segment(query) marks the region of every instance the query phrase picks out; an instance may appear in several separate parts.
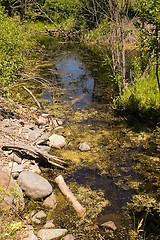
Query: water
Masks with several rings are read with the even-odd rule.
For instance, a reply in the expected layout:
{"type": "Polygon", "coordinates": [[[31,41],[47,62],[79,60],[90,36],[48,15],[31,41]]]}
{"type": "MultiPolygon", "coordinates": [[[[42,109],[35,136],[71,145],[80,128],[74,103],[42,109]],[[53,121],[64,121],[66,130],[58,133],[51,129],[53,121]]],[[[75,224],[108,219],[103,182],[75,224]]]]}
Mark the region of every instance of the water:
{"type": "MultiPolygon", "coordinates": [[[[49,212],[50,219],[54,216],[56,225],[60,227],[64,227],[70,230],[76,237],[76,239],[129,239],[131,234],[131,229],[135,230],[134,227],[134,220],[128,213],[126,204],[131,203],[133,195],[138,193],[145,179],[143,172],[139,169],[143,165],[142,156],[148,160],[150,156],[147,151],[149,147],[148,142],[150,134],[146,129],[139,133],[134,131],[132,127],[129,127],[123,118],[116,115],[110,106],[112,99],[116,93],[113,82],[110,77],[110,71],[109,66],[104,66],[101,58],[93,52],[87,49],[86,47],[73,44],[57,44],[51,42],[48,47],[48,51],[41,64],[36,70],[36,74],[48,80],[51,83],[40,91],[39,96],[46,112],[53,114],[57,118],[62,118],[64,122],[64,130],[59,132],[65,136],[68,146],[64,149],[58,150],[54,150],[54,154],[65,160],[69,163],[68,171],[45,169],[43,174],[54,184],[52,180],[59,174],[63,175],[67,183],[82,205],[86,207],[87,213],[84,219],[79,220],[68,203],[60,193],[56,189],[57,197],[59,202],[57,209],[49,212]],[[98,226],[105,221],[113,221],[119,229],[114,232],[98,226]],[[88,152],[81,152],[78,148],[80,143],[87,141],[92,150],[88,152]]],[[[138,217],[135,221],[139,221],[138,217]]]]}

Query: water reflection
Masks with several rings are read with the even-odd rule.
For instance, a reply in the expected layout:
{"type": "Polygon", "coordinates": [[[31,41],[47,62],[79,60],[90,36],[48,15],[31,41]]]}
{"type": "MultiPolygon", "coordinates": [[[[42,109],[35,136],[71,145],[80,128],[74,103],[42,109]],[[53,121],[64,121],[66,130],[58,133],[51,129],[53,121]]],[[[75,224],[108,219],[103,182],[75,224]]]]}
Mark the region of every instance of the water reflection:
{"type": "MultiPolygon", "coordinates": [[[[77,99],[70,105],[75,105],[79,107],[83,107],[94,102],[101,101],[109,102],[113,94],[114,90],[110,77],[109,68],[104,67],[101,61],[93,55],[89,53],[81,48],[74,46],[72,48],[66,45],[61,49],[57,52],[53,53],[52,58],[52,64],[53,68],[52,75],[48,76],[50,80],[52,77],[52,82],[54,83],[55,91],[59,93],[59,89],[61,89],[62,94],[58,96],[61,101],[66,101],[68,102],[72,100],[77,99]]],[[[42,94],[42,98],[46,99],[46,93],[42,94]]]]}

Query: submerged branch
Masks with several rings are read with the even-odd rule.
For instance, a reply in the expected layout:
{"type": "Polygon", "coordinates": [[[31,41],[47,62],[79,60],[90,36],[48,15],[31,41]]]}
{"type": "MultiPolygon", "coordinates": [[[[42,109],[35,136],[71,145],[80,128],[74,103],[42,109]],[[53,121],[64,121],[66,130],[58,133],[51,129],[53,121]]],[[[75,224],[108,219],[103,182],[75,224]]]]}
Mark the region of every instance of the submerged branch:
{"type": "Polygon", "coordinates": [[[62,175],[58,175],[60,176],[56,177],[54,181],[56,182],[61,191],[67,198],[72,204],[73,207],[77,213],[79,217],[83,217],[84,213],[85,215],[86,209],[82,207],[82,206],[78,201],[69,188],[66,184],[62,175]]]}
{"type": "Polygon", "coordinates": [[[23,87],[32,97],[33,98],[40,109],[43,109],[41,105],[34,95],[33,94],[27,87],[23,86],[23,87]]]}
{"type": "Polygon", "coordinates": [[[65,161],[62,160],[57,158],[56,156],[53,156],[49,154],[44,152],[33,146],[28,145],[24,145],[20,143],[12,145],[11,144],[7,144],[2,147],[2,150],[15,150],[31,152],[34,156],[35,155],[41,159],[45,160],[46,162],[51,164],[57,167],[64,169],[66,169],[65,167],[61,165],[62,164],[66,164],[65,161]],[[54,162],[56,161],[59,162],[59,163],[54,162]],[[61,164],[59,164],[60,162],[61,164]]]}

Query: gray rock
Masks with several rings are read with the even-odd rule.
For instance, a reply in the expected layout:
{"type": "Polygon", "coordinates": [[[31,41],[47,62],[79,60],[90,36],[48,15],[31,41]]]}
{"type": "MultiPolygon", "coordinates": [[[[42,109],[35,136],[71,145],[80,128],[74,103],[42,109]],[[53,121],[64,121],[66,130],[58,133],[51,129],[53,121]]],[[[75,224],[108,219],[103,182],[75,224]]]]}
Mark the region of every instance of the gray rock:
{"type": "Polygon", "coordinates": [[[49,195],[52,191],[52,187],[48,181],[44,178],[37,174],[29,171],[23,171],[19,176],[17,180],[22,190],[24,190],[26,194],[27,195],[36,199],[43,198],[49,195]]]}
{"type": "Polygon", "coordinates": [[[41,116],[37,119],[36,124],[39,125],[46,125],[48,123],[48,119],[44,117],[41,116]]]}
{"type": "Polygon", "coordinates": [[[89,151],[90,149],[89,144],[88,146],[87,142],[84,142],[80,144],[79,149],[82,151],[89,151]]]}
{"type": "Polygon", "coordinates": [[[54,209],[55,208],[57,204],[56,199],[56,197],[54,193],[52,193],[51,196],[50,196],[44,200],[43,205],[46,207],[54,209]]]}
{"type": "Polygon", "coordinates": [[[47,216],[43,210],[40,211],[34,215],[35,217],[39,219],[46,218],[46,216],[47,216]]]}
{"type": "Polygon", "coordinates": [[[38,232],[37,236],[42,240],[50,240],[59,238],[63,236],[67,233],[67,229],[42,229],[38,232]]]}
{"type": "Polygon", "coordinates": [[[113,223],[115,222],[110,221],[106,222],[100,225],[103,226],[110,228],[115,231],[117,228],[115,224],[113,223]]]}
{"type": "Polygon", "coordinates": [[[37,224],[40,224],[42,219],[46,218],[47,216],[44,211],[41,210],[41,211],[34,215],[31,220],[33,220],[31,221],[37,224]]]}
{"type": "Polygon", "coordinates": [[[75,240],[75,237],[71,234],[67,234],[66,236],[61,239],[62,240],[75,240]]]}
{"type": "Polygon", "coordinates": [[[53,222],[53,220],[48,220],[44,226],[42,226],[46,229],[48,229],[53,228],[51,229],[55,228],[55,226],[53,222]]]}
{"type": "Polygon", "coordinates": [[[21,164],[22,160],[19,156],[16,155],[18,154],[13,153],[9,155],[8,156],[8,160],[13,161],[19,164],[21,164]]]}
{"type": "Polygon", "coordinates": [[[25,171],[23,170],[27,167],[26,166],[25,164],[22,164],[18,165],[13,165],[13,167],[10,167],[12,173],[14,173],[19,172],[19,173],[23,171],[25,171]]]}
{"type": "Polygon", "coordinates": [[[50,115],[46,113],[42,113],[42,115],[41,116],[45,118],[48,118],[50,115]]]}
{"type": "Polygon", "coordinates": [[[33,234],[35,233],[31,232],[28,234],[28,237],[22,239],[25,240],[38,240],[38,238],[33,234]]]}
{"type": "Polygon", "coordinates": [[[54,134],[50,136],[49,139],[49,146],[54,147],[59,149],[65,146],[66,145],[67,145],[65,141],[65,138],[62,136],[55,134],[54,134]]]}
{"type": "Polygon", "coordinates": [[[23,237],[22,235],[23,239],[24,240],[38,240],[38,239],[34,234],[34,230],[32,226],[30,225],[25,225],[23,232],[23,237]]]}
{"type": "Polygon", "coordinates": [[[42,135],[41,137],[37,139],[36,144],[45,144],[49,138],[50,134],[51,133],[47,132],[43,134],[42,135]]]}
{"type": "Polygon", "coordinates": [[[41,135],[42,135],[40,131],[36,130],[30,130],[28,134],[28,140],[33,141],[37,140],[41,135]]]}
{"type": "Polygon", "coordinates": [[[40,174],[41,172],[41,171],[38,165],[36,164],[32,165],[31,164],[29,168],[30,170],[31,171],[35,173],[40,174]]]}

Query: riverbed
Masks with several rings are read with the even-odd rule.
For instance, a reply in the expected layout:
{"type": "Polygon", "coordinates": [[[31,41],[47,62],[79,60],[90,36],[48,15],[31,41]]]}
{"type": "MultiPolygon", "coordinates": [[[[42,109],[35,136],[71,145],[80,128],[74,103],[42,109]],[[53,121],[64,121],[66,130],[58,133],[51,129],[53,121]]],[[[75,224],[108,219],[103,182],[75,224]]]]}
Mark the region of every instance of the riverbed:
{"type": "MultiPolygon", "coordinates": [[[[149,171],[149,163],[152,161],[157,164],[158,155],[154,147],[151,138],[153,130],[138,123],[133,125],[128,123],[122,116],[117,115],[113,109],[111,104],[117,93],[111,77],[110,67],[105,65],[103,60],[98,52],[93,49],[77,43],[68,43],[49,40],[47,44],[44,44],[45,53],[37,62],[37,67],[31,71],[36,77],[26,83],[28,88],[32,90],[43,106],[45,112],[49,113],[55,117],[62,120],[64,128],[55,132],[62,135],[66,138],[67,145],[65,148],[51,151],[56,155],[68,163],[68,170],[64,170],[43,168],[43,174],[50,182],[54,186],[58,201],[57,209],[48,212],[49,219],[55,219],[55,224],[62,228],[66,228],[78,239],[134,239],[132,234],[137,234],[139,230],[145,230],[146,224],[146,210],[148,202],[143,207],[144,199],[147,199],[147,193],[153,192],[153,188],[152,184],[157,182],[157,178],[153,180],[149,171]],[[58,174],[62,174],[70,188],[77,198],[86,209],[86,214],[84,218],[79,219],[74,212],[71,206],[61,194],[56,187],[53,180],[58,174]],[[142,200],[139,200],[140,215],[137,215],[137,210],[132,205],[134,196],[141,196],[142,200]],[[117,227],[116,231],[104,227],[100,227],[101,224],[108,221],[112,221],[117,227]],[[79,150],[79,144],[86,142],[90,147],[90,151],[83,152],[79,150]],[[142,226],[138,228],[138,223],[143,219],[142,226]],[[129,204],[132,210],[129,212],[129,204]]],[[[148,221],[146,225],[153,229],[146,234],[154,237],[149,239],[157,239],[158,234],[157,222],[155,222],[156,227],[148,221]]],[[[22,92],[20,84],[17,98],[22,99],[22,92]]],[[[40,202],[32,204],[32,208],[39,208],[40,202]]],[[[23,102],[28,104],[28,96],[23,96],[23,102]]],[[[156,167],[154,174],[158,174],[156,167]]],[[[157,185],[153,184],[157,191],[157,185]]],[[[156,194],[155,199],[159,200],[156,194]]]]}

